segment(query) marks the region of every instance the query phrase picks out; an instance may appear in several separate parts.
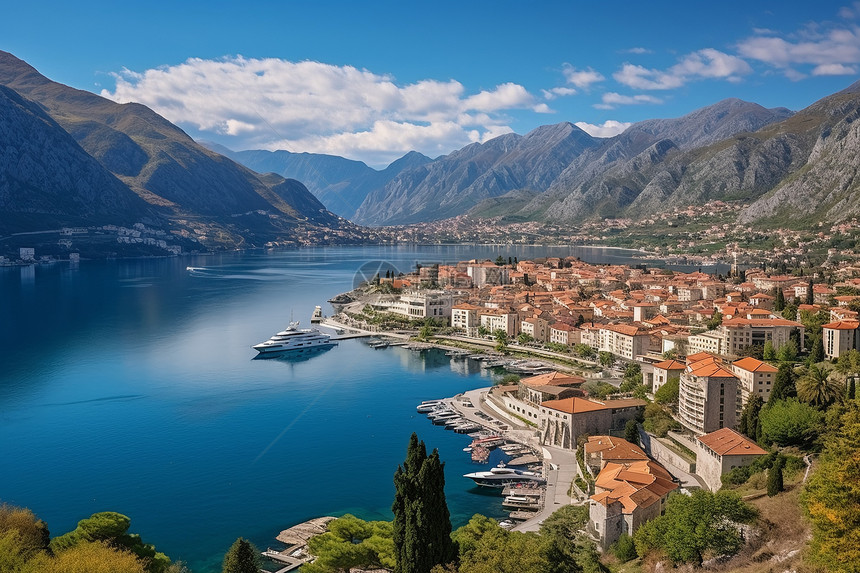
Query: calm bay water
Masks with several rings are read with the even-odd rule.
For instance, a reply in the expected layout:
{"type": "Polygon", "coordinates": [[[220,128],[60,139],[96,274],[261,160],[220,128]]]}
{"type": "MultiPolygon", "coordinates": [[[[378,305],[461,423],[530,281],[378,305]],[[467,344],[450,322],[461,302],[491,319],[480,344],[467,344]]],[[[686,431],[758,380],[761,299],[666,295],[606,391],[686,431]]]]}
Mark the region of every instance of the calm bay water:
{"type": "Polygon", "coordinates": [[[174,559],[182,559],[197,573],[219,570],[222,553],[241,535],[266,548],[280,530],[312,517],[350,512],[368,519],[390,519],[394,471],[403,458],[410,433],[414,431],[446,461],[447,496],[456,528],[477,512],[500,517],[499,497],[480,494],[461,474],[478,469],[462,450],[470,439],[431,425],[414,407],[421,400],[449,396],[492,383],[473,362],[451,361],[440,352],[413,353],[397,347],[377,351],[354,339],[305,360],[255,360],[251,346],[284,327],[292,314],[306,324],[315,304],[330,312],[326,299],[352,288],[354,277],[367,262],[384,261],[407,273],[418,262],[451,262],[478,257],[578,256],[593,262],[630,263],[629,253],[601,248],[448,247],[337,247],[150,260],[84,262],[74,269],[65,264],[0,269],[0,501],[30,507],[57,535],[74,528],[77,521],[97,511],[115,510],[132,517],[132,530],[174,559]]]}

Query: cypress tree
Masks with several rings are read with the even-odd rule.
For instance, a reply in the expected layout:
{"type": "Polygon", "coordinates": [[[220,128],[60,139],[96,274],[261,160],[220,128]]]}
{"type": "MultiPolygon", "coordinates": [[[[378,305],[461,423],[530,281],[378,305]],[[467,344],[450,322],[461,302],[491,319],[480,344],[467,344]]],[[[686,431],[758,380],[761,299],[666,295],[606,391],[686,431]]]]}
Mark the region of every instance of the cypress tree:
{"type": "Polygon", "coordinates": [[[436,450],[428,457],[424,443],[413,433],[410,440],[405,461],[394,474],[395,497],[392,507],[394,515],[393,534],[396,556],[395,573],[428,573],[435,565],[448,563],[454,559],[454,546],[450,537],[451,529],[450,516],[444,493],[444,467],[436,450]]]}
{"type": "Polygon", "coordinates": [[[852,375],[849,379],[847,390],[847,398],[850,400],[854,400],[856,396],[856,386],[855,379],[852,375]]]}
{"type": "Polygon", "coordinates": [[[759,417],[761,409],[763,405],[763,399],[757,394],[751,396],[743,408],[739,425],[738,431],[743,434],[755,440],[757,431],[759,424],[759,417]]]}
{"type": "Polygon", "coordinates": [[[795,377],[793,366],[787,362],[780,365],[776,376],[769,400],[784,400],[796,396],[795,377]]]}
{"type": "Polygon", "coordinates": [[[625,440],[639,446],[639,438],[638,425],[635,419],[631,419],[626,423],[625,428],[625,440]]]}
{"type": "Polygon", "coordinates": [[[774,290],[774,294],[775,300],[774,305],[774,309],[776,312],[780,312],[784,309],[786,304],[784,294],[781,287],[777,286],[774,290]]]}
{"type": "Polygon", "coordinates": [[[814,296],[813,283],[811,278],[808,282],[806,295],[805,300],[805,304],[810,305],[814,304],[814,296]]]}
{"type": "Polygon", "coordinates": [[[815,364],[819,363],[823,361],[825,357],[823,341],[823,336],[820,334],[815,337],[812,347],[810,351],[809,360],[810,364],[815,364]]]}
{"type": "Polygon", "coordinates": [[[774,461],[772,467],[768,470],[767,489],[767,496],[772,497],[784,490],[783,475],[783,470],[784,458],[780,454],[774,461]]]}
{"type": "Polygon", "coordinates": [[[223,562],[222,573],[258,573],[260,565],[259,554],[258,550],[248,541],[240,537],[234,543],[225,555],[223,562]]]}

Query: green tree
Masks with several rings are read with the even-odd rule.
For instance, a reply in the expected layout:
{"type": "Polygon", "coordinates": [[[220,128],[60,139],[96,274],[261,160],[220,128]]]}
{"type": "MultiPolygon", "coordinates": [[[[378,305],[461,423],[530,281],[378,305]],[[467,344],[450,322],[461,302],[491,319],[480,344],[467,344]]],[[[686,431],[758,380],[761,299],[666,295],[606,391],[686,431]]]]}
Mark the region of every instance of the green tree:
{"type": "Polygon", "coordinates": [[[849,380],[847,388],[846,397],[849,400],[855,400],[856,396],[856,387],[855,378],[851,377],[849,380]]]}
{"type": "MultiPolygon", "coordinates": [[[[24,559],[31,557],[37,553],[47,551],[50,543],[50,535],[46,523],[38,519],[29,509],[17,507],[3,503],[0,507],[0,535],[13,534],[17,538],[16,545],[24,559]]],[[[4,570],[0,566],[0,571],[4,570]]]]}
{"type": "Polygon", "coordinates": [[[809,310],[802,310],[800,323],[801,322],[805,329],[805,333],[808,340],[813,339],[821,334],[823,325],[830,322],[830,317],[829,312],[823,310],[816,312],[809,310]]]}
{"type": "Polygon", "coordinates": [[[599,361],[601,365],[607,367],[612,366],[615,362],[616,358],[611,352],[605,351],[599,351],[599,361]]]}
{"type": "Polygon", "coordinates": [[[638,386],[642,385],[642,381],[643,379],[640,365],[634,362],[626,365],[622,381],[620,385],[620,390],[623,392],[631,392],[638,386]]]}
{"type": "Polygon", "coordinates": [[[760,430],[760,422],[759,417],[763,404],[763,400],[759,395],[755,394],[749,398],[742,411],[738,429],[739,432],[755,440],[760,430]]]}
{"type": "Polygon", "coordinates": [[[805,298],[805,304],[810,305],[814,304],[814,288],[812,278],[808,282],[806,295],[805,298]]]}
{"type": "Polygon", "coordinates": [[[74,546],[67,548],[52,557],[44,553],[38,555],[27,563],[25,571],[44,573],[143,573],[147,570],[143,561],[137,556],[129,551],[116,548],[105,541],[84,541],[74,546]]]}
{"type": "Polygon", "coordinates": [[[801,497],[812,523],[813,536],[811,545],[812,557],[831,571],[860,572],[860,485],[860,410],[857,403],[850,403],[837,428],[826,436],[824,448],[814,471],[807,482],[801,497]]]}
{"type": "Polygon", "coordinates": [[[784,491],[783,470],[784,464],[784,458],[778,455],[774,463],[768,471],[767,480],[767,495],[770,497],[776,496],[780,492],[784,491]]]}
{"type": "Polygon", "coordinates": [[[767,340],[764,345],[763,352],[763,359],[768,361],[772,361],[776,359],[776,351],[771,340],[767,340]]]}
{"type": "Polygon", "coordinates": [[[260,554],[256,547],[250,542],[240,536],[232,545],[225,555],[222,565],[222,573],[259,573],[260,565],[260,554]]]}
{"type": "Polygon", "coordinates": [[[722,323],[723,315],[718,311],[713,314],[711,319],[706,323],[706,328],[709,330],[713,330],[719,327],[722,323]]]}
{"type": "Polygon", "coordinates": [[[654,394],[655,402],[662,405],[667,405],[672,407],[676,407],[679,399],[680,381],[679,377],[671,377],[662,385],[660,387],[654,394]]]}
{"type": "Polygon", "coordinates": [[[780,314],[783,318],[787,320],[796,321],[797,317],[798,305],[792,302],[787,304],[780,314]]]}
{"type": "Polygon", "coordinates": [[[454,559],[455,553],[451,538],[451,523],[444,492],[444,464],[440,461],[437,449],[429,457],[423,442],[413,433],[410,440],[405,461],[399,466],[394,476],[395,498],[392,508],[394,514],[393,539],[396,550],[395,573],[429,573],[434,566],[447,563],[454,559]]]}
{"type": "Polygon", "coordinates": [[[720,491],[715,494],[702,490],[696,490],[689,496],[676,493],[670,496],[664,514],[642,525],[633,535],[637,554],[643,556],[652,551],[661,551],[676,564],[683,563],[701,564],[707,557],[735,554],[743,545],[743,537],[737,524],[751,523],[757,516],[756,509],[743,502],[735,492],[720,491]]]}
{"type": "Polygon", "coordinates": [[[595,355],[595,351],[590,345],[586,344],[579,343],[574,345],[574,352],[578,355],[583,358],[591,358],[595,355]]]}
{"type": "Polygon", "coordinates": [[[625,533],[624,532],[613,545],[611,549],[616,558],[623,563],[635,559],[637,555],[635,544],[631,536],[625,533]]]}
{"type": "Polygon", "coordinates": [[[625,428],[625,438],[627,441],[637,445],[639,445],[639,439],[638,424],[636,420],[632,419],[626,423],[625,428]]]}
{"type": "Polygon", "coordinates": [[[822,362],[825,357],[822,335],[820,334],[813,338],[813,339],[809,354],[809,364],[816,364],[822,362]]]}
{"type": "Polygon", "coordinates": [[[329,523],[327,532],[312,538],[309,542],[309,553],[315,557],[314,562],[302,566],[302,573],[336,573],[354,568],[369,569],[387,568],[392,570],[395,566],[395,549],[393,539],[393,522],[379,521],[368,522],[347,514],[329,523]]]}
{"type": "Polygon", "coordinates": [[[807,449],[811,447],[821,432],[823,419],[821,412],[809,405],[794,399],[788,400],[770,400],[760,413],[761,433],[761,441],[766,444],[775,444],[779,446],[796,446],[807,449]]]}
{"type": "Polygon", "coordinates": [[[519,343],[524,345],[534,341],[534,337],[531,335],[527,333],[520,333],[517,338],[517,340],[519,343]]]}
{"type": "Polygon", "coordinates": [[[144,543],[138,534],[129,534],[130,518],[116,512],[100,512],[94,514],[90,517],[79,521],[76,529],[51,540],[50,548],[57,553],[71,548],[81,543],[90,542],[104,542],[118,549],[128,550],[146,562],[148,571],[152,573],[160,573],[170,566],[170,559],[164,554],[156,551],[153,545],[144,543]]]}
{"type": "Polygon", "coordinates": [[[782,288],[778,286],[774,288],[774,312],[781,312],[785,307],[786,303],[784,295],[782,288]]]}
{"type": "Polygon", "coordinates": [[[777,355],[778,360],[782,362],[788,362],[792,363],[796,360],[798,352],[798,346],[794,340],[790,340],[783,344],[780,348],[777,355]]]}
{"type": "Polygon", "coordinates": [[[769,398],[771,401],[776,400],[784,400],[789,398],[796,397],[795,375],[793,366],[789,363],[782,363],[779,367],[778,371],[775,377],[774,384],[769,398]]]}
{"type": "Polygon", "coordinates": [[[479,327],[478,325],[478,332],[479,336],[485,336],[489,334],[490,334],[490,332],[488,328],[484,325],[480,325],[479,327]]]}
{"type": "Polygon", "coordinates": [[[845,394],[844,386],[833,378],[829,370],[812,364],[808,369],[806,374],[797,380],[796,385],[798,399],[822,410],[833,404],[841,401],[845,394]]]}

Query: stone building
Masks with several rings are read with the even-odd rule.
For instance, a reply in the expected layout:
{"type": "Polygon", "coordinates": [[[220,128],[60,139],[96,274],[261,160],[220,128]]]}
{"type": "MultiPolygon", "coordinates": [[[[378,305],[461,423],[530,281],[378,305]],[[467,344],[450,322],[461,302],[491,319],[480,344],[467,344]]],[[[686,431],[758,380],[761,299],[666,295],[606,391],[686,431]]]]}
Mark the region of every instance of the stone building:
{"type": "Polygon", "coordinates": [[[743,435],[729,428],[724,428],[697,438],[696,472],[706,483],[710,491],[715,492],[722,487],[721,476],[735,468],[748,465],[767,452],[743,435]]]}

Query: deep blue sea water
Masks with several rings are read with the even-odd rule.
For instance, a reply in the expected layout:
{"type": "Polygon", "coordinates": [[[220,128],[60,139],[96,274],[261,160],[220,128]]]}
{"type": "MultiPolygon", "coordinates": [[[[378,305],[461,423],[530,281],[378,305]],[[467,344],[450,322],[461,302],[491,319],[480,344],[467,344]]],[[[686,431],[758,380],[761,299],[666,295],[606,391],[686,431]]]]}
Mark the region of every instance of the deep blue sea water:
{"type": "Polygon", "coordinates": [[[132,517],[132,531],[198,573],[219,570],[223,552],[241,535],[265,549],[280,530],[315,516],[352,513],[367,519],[390,519],[394,470],[403,459],[410,434],[415,431],[446,463],[446,493],[455,528],[475,513],[502,516],[498,497],[479,493],[461,474],[478,469],[462,450],[470,439],[434,426],[414,408],[422,400],[448,396],[493,383],[473,362],[452,361],[439,352],[417,353],[395,347],[377,351],[354,339],[305,360],[255,360],[251,347],[284,327],[292,315],[306,324],[315,304],[331,311],[325,300],[352,288],[354,278],[383,261],[406,273],[418,262],[453,262],[475,257],[575,255],[594,262],[629,263],[628,253],[601,248],[449,247],[334,247],[147,260],[124,260],[0,268],[0,501],[30,507],[57,535],[74,528],[78,520],[98,511],[118,511],[132,517]]]}

